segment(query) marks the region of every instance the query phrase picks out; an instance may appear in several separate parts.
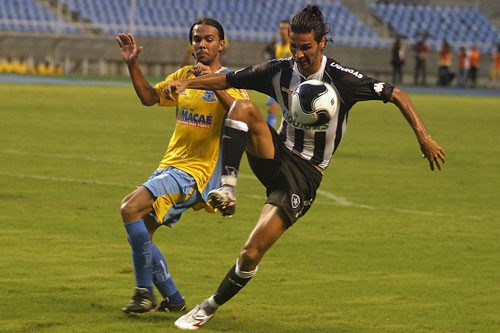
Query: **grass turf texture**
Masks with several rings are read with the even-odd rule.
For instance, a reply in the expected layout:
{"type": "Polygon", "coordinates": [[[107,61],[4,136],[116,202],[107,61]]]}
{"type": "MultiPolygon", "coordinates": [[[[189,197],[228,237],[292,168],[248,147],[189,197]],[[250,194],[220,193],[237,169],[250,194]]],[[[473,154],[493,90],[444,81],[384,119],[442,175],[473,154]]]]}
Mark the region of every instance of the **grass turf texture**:
{"type": "MultiPolygon", "coordinates": [[[[414,95],[413,99],[435,139],[446,149],[448,160],[443,173],[431,172],[421,156],[413,133],[395,107],[372,102],[358,104],[351,112],[348,132],[324,178],[315,206],[266,254],[258,274],[240,294],[219,311],[203,332],[492,332],[500,330],[499,200],[499,99],[452,96],[414,95]]],[[[0,305],[0,332],[174,332],[173,323],[178,314],[153,313],[137,317],[126,316],[119,310],[132,296],[134,284],[128,242],[119,214],[120,199],[149,176],[162,156],[175,121],[170,109],[141,107],[131,87],[57,86],[1,84],[0,163],[0,243],[1,249],[0,282],[2,298],[0,305]]],[[[171,271],[190,308],[212,293],[231,265],[258,216],[265,192],[254,178],[244,158],[238,190],[239,205],[235,218],[221,222],[220,216],[188,211],[174,229],[159,229],[154,239],[166,257],[171,271]]],[[[266,99],[252,94],[263,110],[266,99]]]]}

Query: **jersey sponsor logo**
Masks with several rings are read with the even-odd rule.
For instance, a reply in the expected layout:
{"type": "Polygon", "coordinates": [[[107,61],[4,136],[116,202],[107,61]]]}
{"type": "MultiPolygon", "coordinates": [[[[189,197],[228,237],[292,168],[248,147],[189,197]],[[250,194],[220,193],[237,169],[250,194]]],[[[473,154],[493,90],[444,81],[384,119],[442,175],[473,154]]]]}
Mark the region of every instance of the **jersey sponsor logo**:
{"type": "Polygon", "coordinates": [[[385,84],[384,82],[379,82],[374,84],[374,91],[378,94],[376,95],[381,96],[381,94],[383,91],[385,84]]]}
{"type": "Polygon", "coordinates": [[[211,128],[212,124],[213,117],[211,114],[207,115],[195,113],[188,109],[182,109],[177,118],[177,123],[183,124],[189,126],[204,128],[211,128]]]}
{"type": "Polygon", "coordinates": [[[299,196],[296,194],[292,194],[291,199],[291,204],[293,209],[297,208],[300,204],[301,200],[299,196]]]}
{"type": "Polygon", "coordinates": [[[290,112],[285,110],[284,112],[283,110],[283,117],[287,123],[291,126],[304,130],[324,131],[328,129],[329,127],[329,123],[324,124],[319,126],[315,126],[305,125],[298,122],[294,120],[290,112]]]}
{"type": "Polygon", "coordinates": [[[346,67],[344,67],[337,63],[333,62],[330,66],[337,69],[348,73],[353,75],[359,79],[362,79],[364,75],[362,74],[358,71],[354,69],[346,67]]]}
{"type": "Polygon", "coordinates": [[[202,100],[206,102],[215,102],[217,101],[215,93],[212,91],[205,91],[204,95],[202,96],[202,100]]]}

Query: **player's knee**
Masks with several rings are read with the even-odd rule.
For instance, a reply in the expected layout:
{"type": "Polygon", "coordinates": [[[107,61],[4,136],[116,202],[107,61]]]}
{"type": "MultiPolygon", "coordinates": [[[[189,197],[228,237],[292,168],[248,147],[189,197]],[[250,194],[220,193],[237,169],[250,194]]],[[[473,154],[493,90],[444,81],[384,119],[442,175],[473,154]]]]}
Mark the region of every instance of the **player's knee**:
{"type": "Polygon", "coordinates": [[[262,119],[262,115],[257,107],[252,101],[239,99],[240,100],[235,100],[230,109],[228,118],[235,120],[245,121],[246,123],[254,121],[258,118],[262,119]]]}
{"type": "Polygon", "coordinates": [[[139,210],[137,206],[134,202],[135,201],[128,199],[130,198],[125,198],[122,202],[120,208],[120,213],[124,222],[129,222],[133,221],[137,219],[136,216],[138,215],[139,211],[139,210]]]}
{"type": "Polygon", "coordinates": [[[251,271],[255,269],[259,263],[261,259],[264,254],[264,252],[259,250],[258,248],[250,246],[246,246],[241,250],[239,260],[240,269],[244,271],[251,271]]]}

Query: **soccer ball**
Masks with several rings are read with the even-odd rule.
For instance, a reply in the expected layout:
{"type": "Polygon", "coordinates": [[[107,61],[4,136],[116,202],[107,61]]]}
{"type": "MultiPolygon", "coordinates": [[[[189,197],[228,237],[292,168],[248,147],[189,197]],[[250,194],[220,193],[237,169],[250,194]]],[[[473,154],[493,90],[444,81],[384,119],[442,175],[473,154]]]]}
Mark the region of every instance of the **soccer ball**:
{"type": "Polygon", "coordinates": [[[293,92],[291,104],[291,111],[293,120],[304,125],[315,126],[323,125],[329,122],[339,110],[340,101],[336,91],[330,84],[317,80],[309,80],[301,83],[293,92]]]}

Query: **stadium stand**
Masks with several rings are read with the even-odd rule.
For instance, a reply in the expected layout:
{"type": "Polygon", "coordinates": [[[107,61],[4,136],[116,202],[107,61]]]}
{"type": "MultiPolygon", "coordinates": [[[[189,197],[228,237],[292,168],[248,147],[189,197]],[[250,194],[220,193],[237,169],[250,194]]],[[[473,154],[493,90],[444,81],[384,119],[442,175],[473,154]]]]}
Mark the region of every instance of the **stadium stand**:
{"type": "Polygon", "coordinates": [[[65,33],[73,33],[78,31],[73,25],[65,23],[61,24],[57,19],[55,15],[52,11],[45,8],[39,3],[33,0],[4,0],[0,2],[0,30],[17,30],[30,32],[55,32],[60,30],[65,33]]]}
{"type": "MultiPolygon", "coordinates": [[[[82,27],[89,28],[95,33],[115,34],[125,30],[134,32],[137,36],[184,37],[186,27],[198,17],[203,16],[215,17],[223,23],[232,39],[264,42],[271,40],[275,33],[276,22],[289,18],[304,6],[301,2],[289,0],[249,0],[243,1],[227,0],[70,0],[1,0],[0,5],[0,30],[75,33],[82,31],[82,27]],[[59,9],[67,15],[63,17],[56,17],[59,9]]],[[[415,40],[424,33],[428,34],[430,44],[436,49],[445,38],[457,49],[461,44],[479,44],[482,51],[491,51],[499,41],[499,30],[476,7],[431,5],[429,1],[374,1],[370,3],[371,12],[395,34],[415,40]]],[[[333,32],[332,36],[338,45],[388,47],[388,43],[368,25],[357,17],[339,0],[320,0],[315,2],[321,6],[327,19],[332,24],[333,32]]]]}
{"type": "Polygon", "coordinates": [[[492,24],[478,9],[473,7],[453,6],[440,6],[399,3],[390,3],[381,2],[377,3],[372,3],[370,7],[374,14],[388,25],[393,32],[397,35],[416,40],[426,35],[429,43],[435,51],[441,42],[446,39],[456,50],[462,45],[468,45],[477,44],[482,52],[489,52],[493,50],[495,45],[500,42],[499,29],[492,24]]]}
{"type": "MultiPolygon", "coordinates": [[[[0,61],[10,56],[15,60],[25,58],[29,66],[49,58],[52,63],[63,63],[66,73],[80,67],[82,73],[116,74],[126,72],[122,60],[116,49],[114,35],[119,32],[133,32],[147,51],[142,56],[145,72],[156,75],[171,71],[182,63],[187,45],[186,32],[193,21],[200,16],[212,16],[222,22],[231,45],[226,56],[226,64],[233,68],[247,66],[261,60],[261,51],[276,35],[276,23],[291,16],[302,8],[306,1],[285,0],[65,0],[0,0],[0,61]]],[[[390,48],[396,35],[406,36],[405,42],[407,53],[405,72],[413,68],[414,58],[412,48],[421,33],[429,33],[428,43],[433,49],[428,58],[428,65],[437,64],[437,49],[445,37],[456,49],[462,44],[469,46],[476,43],[483,54],[479,73],[486,79],[491,65],[490,54],[500,42],[500,1],[474,0],[474,8],[469,0],[309,0],[321,6],[327,21],[331,24],[333,43],[328,43],[325,53],[378,78],[390,77],[390,48]],[[353,49],[359,47],[367,48],[363,53],[353,49]]],[[[433,67],[429,67],[429,76],[435,75],[433,67]]]]}
{"type": "MultiPolygon", "coordinates": [[[[133,30],[137,36],[184,37],[188,26],[199,16],[215,17],[222,22],[233,40],[268,41],[274,36],[276,23],[281,20],[290,18],[303,7],[301,2],[286,0],[249,0],[245,1],[223,0],[167,0],[144,0],[138,1],[132,12],[131,1],[115,0],[60,0],[60,2],[52,0],[44,2],[52,5],[55,11],[59,5],[76,20],[83,22],[86,27],[102,33],[113,34],[126,30],[133,30]],[[133,25],[129,24],[133,15],[133,25]]],[[[352,13],[339,1],[317,1],[322,7],[325,15],[332,24],[336,42],[341,45],[364,46],[380,46],[380,37],[352,13]]],[[[53,12],[46,9],[35,0],[5,0],[0,2],[2,15],[0,19],[6,19],[22,22],[20,23],[46,21],[50,24],[0,25],[1,30],[28,30],[44,32],[54,32],[57,22],[53,12]],[[33,14],[27,17],[25,13],[33,14]]],[[[71,24],[64,32],[78,32],[71,24]]]]}

